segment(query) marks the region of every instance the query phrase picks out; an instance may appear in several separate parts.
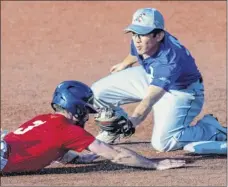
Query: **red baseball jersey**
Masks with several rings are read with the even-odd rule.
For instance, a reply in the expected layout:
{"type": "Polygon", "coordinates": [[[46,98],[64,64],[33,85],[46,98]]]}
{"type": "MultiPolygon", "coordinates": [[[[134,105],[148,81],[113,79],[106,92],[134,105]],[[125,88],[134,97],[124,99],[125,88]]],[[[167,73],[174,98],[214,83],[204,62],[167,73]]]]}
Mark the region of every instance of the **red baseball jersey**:
{"type": "Polygon", "coordinates": [[[52,161],[56,160],[61,157],[69,150],[74,150],[80,152],[86,148],[95,140],[94,136],[89,133],[82,128],[76,125],[70,123],[63,115],[57,114],[43,114],[45,115],[40,115],[28,121],[23,124],[16,130],[6,135],[4,139],[10,147],[8,162],[3,171],[6,172],[34,171],[39,170],[49,165],[52,161]]]}

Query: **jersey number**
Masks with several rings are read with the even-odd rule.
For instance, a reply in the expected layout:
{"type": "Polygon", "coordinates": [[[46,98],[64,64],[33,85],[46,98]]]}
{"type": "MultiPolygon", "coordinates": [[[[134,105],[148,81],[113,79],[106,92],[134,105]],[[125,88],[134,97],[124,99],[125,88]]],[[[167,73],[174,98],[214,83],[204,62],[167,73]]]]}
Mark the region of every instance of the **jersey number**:
{"type": "MultiPolygon", "coordinates": [[[[179,48],[182,49],[182,47],[179,41],[178,40],[171,36],[169,36],[170,41],[179,48]]],[[[186,53],[189,57],[190,53],[185,47],[186,53]]]]}
{"type": "Polygon", "coordinates": [[[15,134],[19,135],[24,134],[29,131],[33,129],[33,128],[41,125],[45,123],[46,123],[46,121],[36,120],[38,121],[34,121],[32,125],[27,127],[23,129],[24,128],[18,128],[15,132],[14,130],[14,134],[15,134]]]}

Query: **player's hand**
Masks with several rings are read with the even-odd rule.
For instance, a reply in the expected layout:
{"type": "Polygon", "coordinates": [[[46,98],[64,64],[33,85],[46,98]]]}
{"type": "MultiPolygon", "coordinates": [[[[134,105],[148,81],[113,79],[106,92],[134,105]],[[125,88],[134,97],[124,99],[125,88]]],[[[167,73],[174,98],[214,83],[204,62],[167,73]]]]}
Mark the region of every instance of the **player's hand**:
{"type": "Polygon", "coordinates": [[[158,162],[156,168],[158,170],[164,170],[173,168],[177,168],[185,166],[186,162],[187,161],[183,160],[177,159],[179,160],[171,159],[167,159],[159,161],[158,162]]]}
{"type": "Polygon", "coordinates": [[[113,73],[118,72],[125,69],[129,67],[129,66],[124,63],[120,63],[118,64],[117,64],[111,67],[110,69],[110,73],[113,73]]]}

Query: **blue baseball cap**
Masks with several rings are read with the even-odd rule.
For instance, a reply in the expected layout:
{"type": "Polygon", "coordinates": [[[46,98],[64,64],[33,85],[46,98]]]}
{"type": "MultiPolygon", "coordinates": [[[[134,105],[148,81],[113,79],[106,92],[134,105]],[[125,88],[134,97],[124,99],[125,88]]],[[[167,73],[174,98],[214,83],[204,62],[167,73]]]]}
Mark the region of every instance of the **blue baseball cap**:
{"type": "Polygon", "coordinates": [[[138,9],[133,15],[132,22],[132,24],[128,26],[125,30],[127,32],[133,32],[135,33],[144,35],[149,33],[153,31],[155,29],[163,29],[164,31],[164,20],[163,16],[157,9],[153,8],[140,8],[142,9],[138,9]]]}

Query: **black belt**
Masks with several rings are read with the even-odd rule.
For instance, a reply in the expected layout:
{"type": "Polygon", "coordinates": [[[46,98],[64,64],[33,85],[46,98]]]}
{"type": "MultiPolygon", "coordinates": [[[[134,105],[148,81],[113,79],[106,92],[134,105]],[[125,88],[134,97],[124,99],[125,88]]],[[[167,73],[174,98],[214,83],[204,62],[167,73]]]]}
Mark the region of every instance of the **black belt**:
{"type": "Polygon", "coordinates": [[[200,84],[201,83],[203,83],[203,78],[201,76],[199,79],[200,84]]]}

